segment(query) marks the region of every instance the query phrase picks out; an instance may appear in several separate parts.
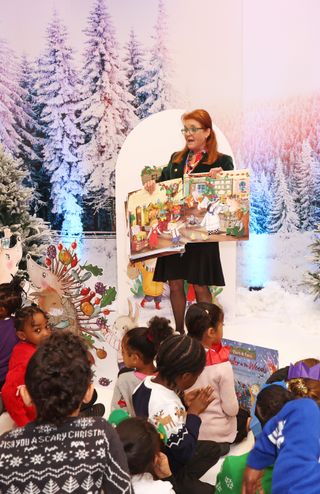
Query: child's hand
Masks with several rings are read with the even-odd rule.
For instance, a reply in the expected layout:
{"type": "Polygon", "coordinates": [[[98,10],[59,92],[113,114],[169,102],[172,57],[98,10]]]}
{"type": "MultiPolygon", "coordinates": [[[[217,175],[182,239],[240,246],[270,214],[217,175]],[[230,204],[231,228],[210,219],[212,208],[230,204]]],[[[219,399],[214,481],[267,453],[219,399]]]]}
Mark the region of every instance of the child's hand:
{"type": "Polygon", "coordinates": [[[186,406],[189,407],[191,403],[198,395],[202,388],[196,388],[193,390],[188,392],[184,392],[183,395],[183,400],[186,406]]]}
{"type": "Polygon", "coordinates": [[[207,388],[202,388],[197,395],[191,402],[189,407],[187,411],[188,414],[192,414],[197,415],[201,414],[213,400],[214,398],[213,392],[213,388],[210,386],[205,387],[207,388]]]}
{"type": "Polygon", "coordinates": [[[154,465],[154,471],[158,478],[161,479],[166,478],[172,475],[167,457],[164,453],[160,452],[155,456],[154,465]]]}
{"type": "Polygon", "coordinates": [[[243,478],[242,489],[241,494],[264,494],[264,491],[261,484],[261,480],[263,475],[263,470],[257,470],[247,466],[244,472],[243,478]]]}

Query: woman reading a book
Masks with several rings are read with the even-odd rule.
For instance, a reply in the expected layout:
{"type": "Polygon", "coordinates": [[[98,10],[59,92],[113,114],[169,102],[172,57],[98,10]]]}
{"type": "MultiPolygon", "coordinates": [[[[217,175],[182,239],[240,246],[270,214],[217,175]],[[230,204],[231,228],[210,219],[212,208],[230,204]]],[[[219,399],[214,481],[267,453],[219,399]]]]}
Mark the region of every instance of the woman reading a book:
{"type": "MultiPolygon", "coordinates": [[[[197,302],[211,302],[212,298],[209,289],[209,285],[221,286],[225,285],[220,258],[219,245],[216,241],[206,243],[187,243],[184,254],[175,254],[158,258],[153,279],[157,281],[168,281],[170,289],[170,298],[176,325],[176,330],[184,334],[184,318],[186,302],[186,297],[184,287],[184,280],[194,285],[197,302]]],[[[212,121],[208,112],[202,109],[197,109],[182,116],[183,126],[182,130],[186,143],[184,148],[171,156],[169,164],[163,169],[160,177],[157,182],[180,178],[185,174],[207,173],[210,177],[215,178],[221,171],[234,170],[233,162],[231,157],[218,152],[216,136],[212,128],[212,121]]],[[[154,192],[156,183],[153,179],[145,183],[145,189],[150,193],[154,192]]]]}

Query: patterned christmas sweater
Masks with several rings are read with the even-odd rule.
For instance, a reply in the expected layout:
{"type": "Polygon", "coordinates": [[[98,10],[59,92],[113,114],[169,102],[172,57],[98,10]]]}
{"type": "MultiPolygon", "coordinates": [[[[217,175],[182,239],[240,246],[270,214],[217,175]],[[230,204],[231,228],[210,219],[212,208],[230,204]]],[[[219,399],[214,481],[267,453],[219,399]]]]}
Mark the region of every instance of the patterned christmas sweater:
{"type": "Polygon", "coordinates": [[[83,493],[100,494],[101,492],[111,494],[133,494],[126,458],[120,441],[114,429],[103,418],[68,417],[60,427],[32,422],[25,426],[6,433],[0,437],[0,494],[30,494],[83,493]]]}
{"type": "Polygon", "coordinates": [[[175,392],[157,383],[153,382],[153,376],[147,376],[141,384],[135,391],[133,395],[133,405],[137,416],[148,417],[151,423],[158,427],[160,423],[164,429],[167,440],[166,443],[165,452],[168,458],[172,473],[175,474],[192,456],[194,452],[198,437],[201,420],[198,416],[191,414],[186,414],[185,408],[180,399],[175,392]]]}

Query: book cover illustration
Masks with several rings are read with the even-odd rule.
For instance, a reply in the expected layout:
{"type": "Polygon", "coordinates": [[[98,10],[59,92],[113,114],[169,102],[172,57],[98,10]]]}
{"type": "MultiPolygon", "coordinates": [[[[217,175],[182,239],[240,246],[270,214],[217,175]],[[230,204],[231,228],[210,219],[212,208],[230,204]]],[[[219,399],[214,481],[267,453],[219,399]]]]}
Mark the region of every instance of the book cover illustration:
{"type": "Polygon", "coordinates": [[[234,374],[236,393],[240,405],[249,411],[251,406],[254,402],[255,398],[259,392],[261,387],[266,381],[270,375],[278,369],[279,357],[277,350],[272,349],[226,339],[223,339],[223,344],[230,346],[230,354],[229,359],[232,365],[234,374]]]}
{"type": "Polygon", "coordinates": [[[128,196],[127,207],[130,244],[130,252],[129,256],[131,261],[183,252],[185,244],[189,242],[201,242],[245,240],[249,239],[249,170],[238,170],[219,173],[218,177],[214,179],[205,174],[185,175],[184,179],[175,179],[157,184],[155,192],[151,195],[143,189],[133,192],[128,196]]]}

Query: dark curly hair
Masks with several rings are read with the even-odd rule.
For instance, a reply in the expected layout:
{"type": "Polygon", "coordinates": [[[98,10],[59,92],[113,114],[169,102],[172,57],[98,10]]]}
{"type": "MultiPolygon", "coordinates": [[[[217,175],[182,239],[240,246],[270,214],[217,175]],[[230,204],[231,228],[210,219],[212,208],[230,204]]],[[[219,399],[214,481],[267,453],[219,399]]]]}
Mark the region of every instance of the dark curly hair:
{"type": "Polygon", "coordinates": [[[292,393],[282,386],[274,384],[271,384],[260,391],[257,396],[255,413],[263,428],[266,423],[269,420],[278,413],[287,402],[295,399],[295,397],[292,393]]]}
{"type": "Polygon", "coordinates": [[[188,336],[180,335],[174,335],[169,337],[160,345],[156,359],[158,373],[162,378],[166,379],[169,384],[175,384],[175,379],[185,373],[200,374],[205,367],[206,357],[205,351],[201,343],[197,340],[188,336]]]}
{"type": "Polygon", "coordinates": [[[129,352],[137,352],[145,364],[151,363],[154,359],[161,343],[169,336],[173,334],[173,330],[168,319],[162,317],[154,316],[149,322],[147,327],[139,327],[129,330],[124,337],[124,340],[129,352]]]}
{"type": "Polygon", "coordinates": [[[216,328],[219,322],[223,321],[224,313],[220,307],[211,303],[201,302],[199,303],[195,303],[190,306],[187,311],[185,319],[185,323],[190,336],[199,340],[203,338],[204,333],[211,327],[216,328]]]}
{"type": "Polygon", "coordinates": [[[129,469],[131,475],[142,474],[147,472],[154,475],[154,467],[153,463],[156,455],[161,450],[161,442],[159,434],[151,423],[146,418],[136,417],[122,421],[116,428],[118,434],[123,445],[127,458],[129,469]]]}
{"type": "Polygon", "coordinates": [[[38,313],[42,313],[46,320],[48,320],[48,316],[41,308],[34,304],[33,305],[24,307],[16,311],[14,324],[15,326],[16,331],[23,331],[25,322],[29,319],[33,319],[33,316],[38,313]]]}
{"type": "Polygon", "coordinates": [[[14,313],[21,308],[22,304],[22,297],[23,289],[20,284],[23,278],[17,277],[13,277],[10,283],[6,283],[0,284],[0,307],[4,307],[7,317],[14,313]]]}
{"type": "Polygon", "coordinates": [[[41,423],[45,422],[49,423],[60,424],[73,412],[79,407],[90,383],[93,375],[89,358],[88,347],[82,338],[67,331],[56,331],[49,336],[38,348],[30,360],[26,370],[25,383],[37,411],[37,421],[41,423]]]}

